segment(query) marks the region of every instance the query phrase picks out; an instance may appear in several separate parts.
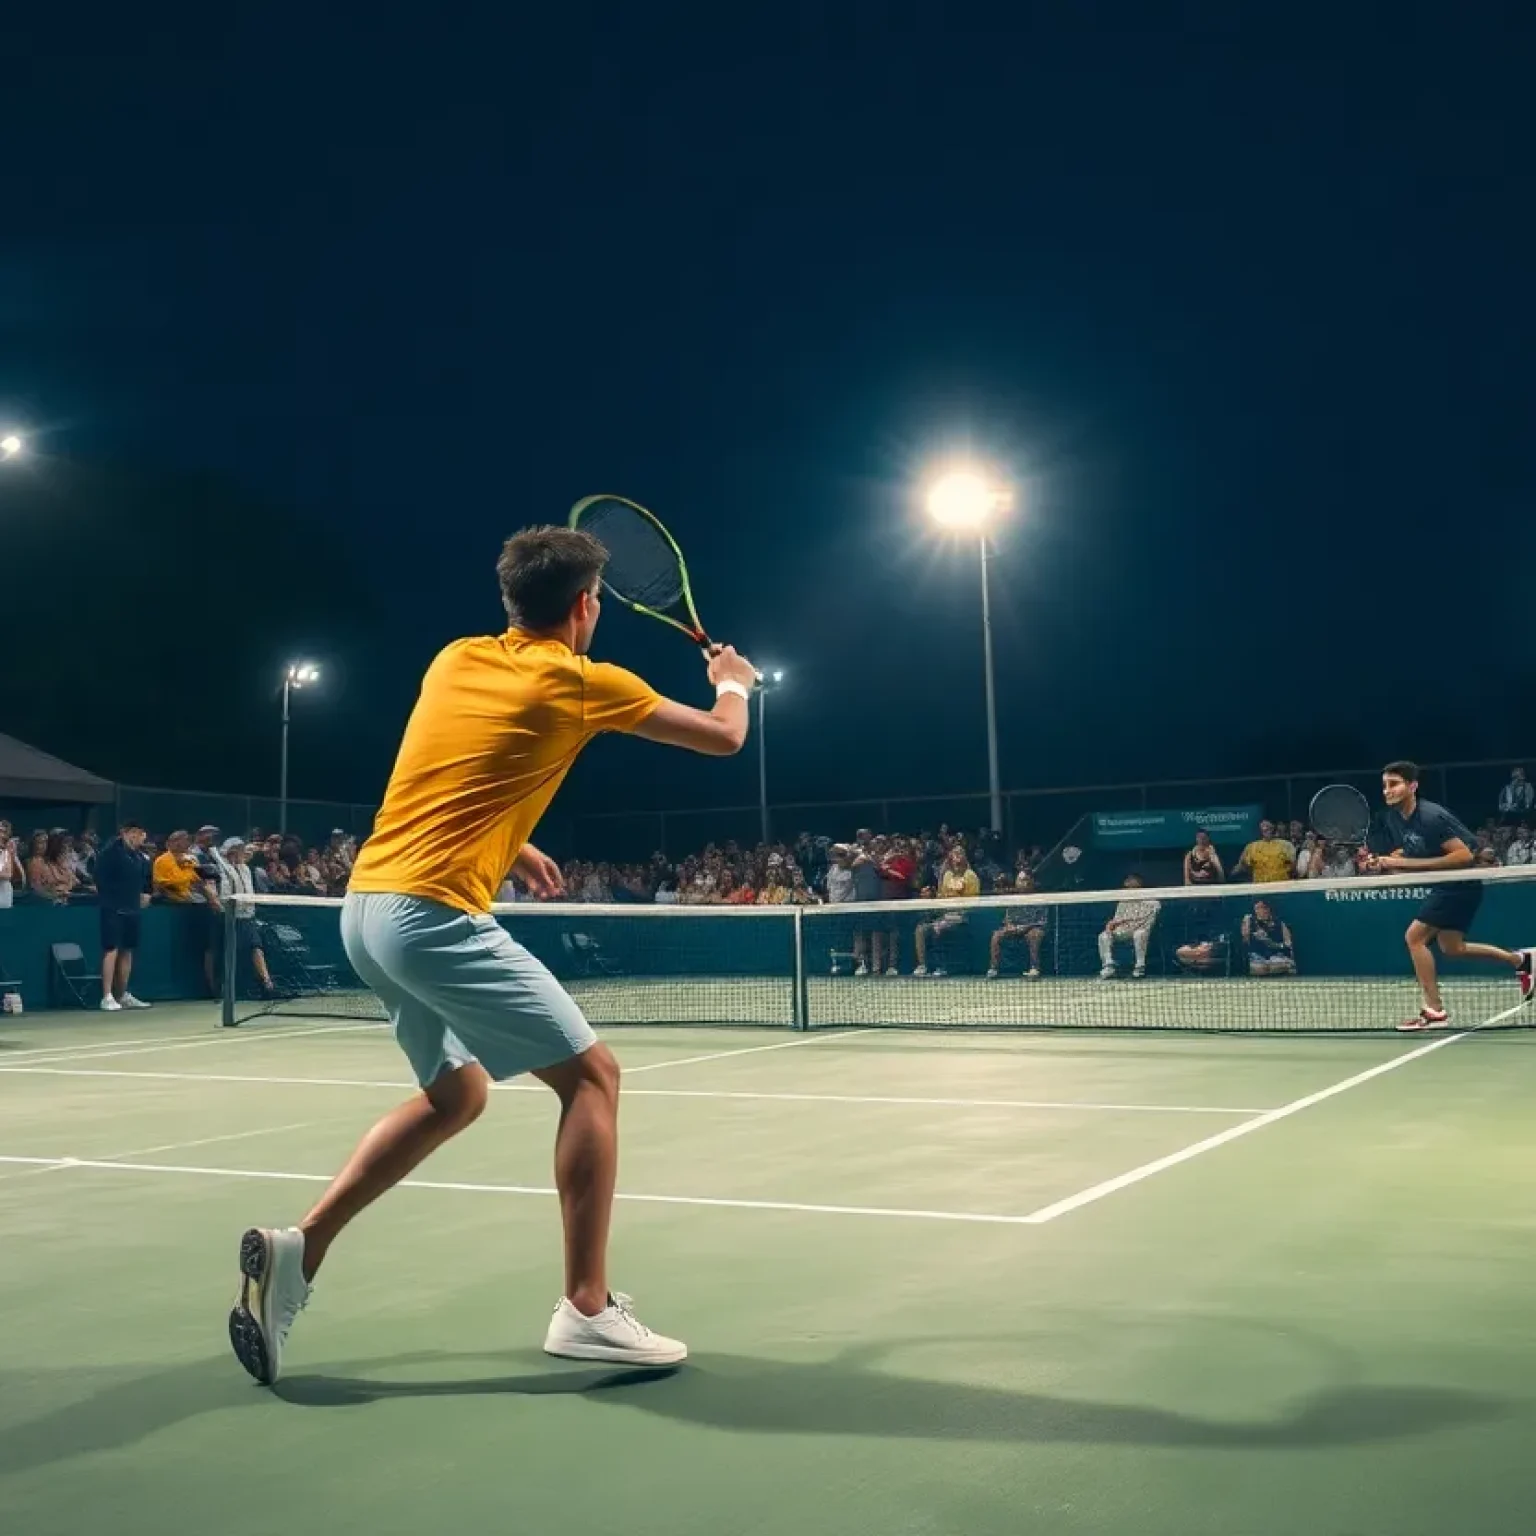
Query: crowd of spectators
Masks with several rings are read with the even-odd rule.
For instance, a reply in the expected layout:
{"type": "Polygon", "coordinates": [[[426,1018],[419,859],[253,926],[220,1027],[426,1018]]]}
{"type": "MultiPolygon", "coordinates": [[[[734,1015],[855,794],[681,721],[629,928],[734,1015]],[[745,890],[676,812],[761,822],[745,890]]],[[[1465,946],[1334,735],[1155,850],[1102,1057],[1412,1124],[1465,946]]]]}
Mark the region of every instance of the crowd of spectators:
{"type": "MultiPolygon", "coordinates": [[[[1039,976],[1048,913],[1034,894],[1042,884],[1096,889],[1080,849],[1065,847],[1048,878],[1039,846],[1009,852],[993,831],[965,832],[943,824],[934,832],[880,834],[863,827],[846,843],[802,831],[792,842],[715,843],[675,861],[659,851],[645,862],[572,860],[564,867],[565,902],[785,906],[1008,895],[1019,899],[1002,909],[990,942],[988,975],[996,977],[1009,962],[1025,976],[1039,976]]],[[[211,991],[226,903],[235,902],[236,929],[259,986],[270,987],[252,895],[340,896],[347,888],[358,839],[339,827],[321,848],[290,835],[253,829],[247,838],[206,825],[136,842],[146,873],[143,900],[202,909],[208,930],[206,966],[211,991]]],[[[1356,847],[1324,841],[1302,821],[1266,820],[1229,866],[1203,829],[1182,857],[1182,880],[1188,887],[1352,877],[1359,873],[1356,847]]],[[[21,838],[0,819],[0,908],[19,902],[62,904],[98,901],[99,838],[93,830],[39,829],[21,838]]],[[[1536,789],[1517,766],[1498,796],[1497,810],[1475,833],[1477,863],[1484,866],[1536,864],[1536,789]]],[[[1097,941],[1102,975],[1116,975],[1122,950],[1135,977],[1145,973],[1150,933],[1159,920],[1159,903],[1136,894],[1143,877],[1134,872],[1097,941]]],[[[1241,941],[1254,974],[1290,974],[1295,968],[1292,936],[1271,901],[1255,899],[1241,925],[1241,941]]],[[[897,924],[871,920],[856,928],[849,957],[854,974],[897,975],[901,962],[897,924]]],[[[961,908],[938,908],[911,931],[913,975],[942,975],[943,940],[966,922],[961,908]]],[[[1193,935],[1175,951],[1180,966],[1198,971],[1225,964],[1224,937],[1193,935]]],[[[507,903],[533,899],[510,875],[499,895],[507,903]]]]}
{"type": "MultiPolygon", "coordinates": [[[[143,848],[153,864],[153,899],[175,903],[216,901],[222,866],[231,866],[234,853],[250,871],[253,893],[333,897],[345,893],[358,843],[354,835],[336,828],[324,847],[307,846],[297,837],[253,829],[249,836],[225,836],[218,827],[206,824],[194,831],[176,830],[162,836],[148,835],[143,848]]],[[[39,829],[19,837],[10,822],[0,819],[0,909],[21,902],[60,904],[96,901],[100,839],[94,830],[39,829]]]]}

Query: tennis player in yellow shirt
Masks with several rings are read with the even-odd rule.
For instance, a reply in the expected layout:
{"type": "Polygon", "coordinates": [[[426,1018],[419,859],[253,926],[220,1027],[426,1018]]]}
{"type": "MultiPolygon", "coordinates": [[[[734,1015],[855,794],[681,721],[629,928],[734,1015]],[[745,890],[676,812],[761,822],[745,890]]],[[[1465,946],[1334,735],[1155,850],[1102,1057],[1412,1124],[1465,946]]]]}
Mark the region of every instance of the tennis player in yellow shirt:
{"type": "Polygon", "coordinates": [[[553,975],[499,926],[488,909],[507,870],[515,870],[538,896],[561,893],[559,868],[527,840],[582,748],[602,732],[625,732],[709,755],[734,755],[745,741],[754,668],[730,647],[718,648],[706,663],[716,702],[708,712],[662,698],[636,675],[587,657],[599,615],[605,549],[590,534],[542,526],[511,537],[496,567],[511,627],[502,635],[456,641],[428,669],[370,839],[357,857],[341,919],[346,952],[359,977],[381,998],[421,1088],[371,1129],[319,1201],[297,1227],[248,1230],[239,1245],[240,1290],[228,1322],[232,1347],[242,1366],[261,1383],[277,1381],[287,1336],[332,1242],[352,1219],[482,1113],[491,1082],[531,1072],[562,1101],[554,1161],[564,1229],[565,1287],[544,1340],[546,1352],[569,1358],[652,1366],[684,1361],[687,1347],[644,1326],[627,1298],[609,1290],[606,1257],[617,1162],[618,1063],[553,975]]]}

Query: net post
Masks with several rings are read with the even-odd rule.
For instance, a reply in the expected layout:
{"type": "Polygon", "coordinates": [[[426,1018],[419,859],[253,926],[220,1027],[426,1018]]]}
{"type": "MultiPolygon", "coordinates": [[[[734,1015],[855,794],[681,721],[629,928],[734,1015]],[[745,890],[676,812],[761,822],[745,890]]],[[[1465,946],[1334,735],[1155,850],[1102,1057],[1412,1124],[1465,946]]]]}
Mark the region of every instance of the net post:
{"type": "Polygon", "coordinates": [[[236,901],[233,893],[221,914],[224,936],[224,949],[221,968],[222,990],[221,1023],[225,1028],[236,1027],[235,1002],[238,973],[237,965],[238,961],[236,934],[236,901]]]}
{"type": "Polygon", "coordinates": [[[793,910],[793,923],[792,932],[794,951],[794,989],[792,1007],[792,1027],[801,1030],[809,1030],[804,953],[803,909],[797,906],[793,910]]]}

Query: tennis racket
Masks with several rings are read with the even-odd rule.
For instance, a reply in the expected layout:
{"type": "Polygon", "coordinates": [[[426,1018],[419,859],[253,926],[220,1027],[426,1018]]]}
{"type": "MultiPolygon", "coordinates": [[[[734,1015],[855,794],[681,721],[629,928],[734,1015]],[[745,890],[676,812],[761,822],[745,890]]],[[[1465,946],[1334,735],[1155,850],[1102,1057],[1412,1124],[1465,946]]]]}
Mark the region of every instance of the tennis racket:
{"type": "Polygon", "coordinates": [[[1372,820],[1371,808],[1365,796],[1351,785],[1337,784],[1324,787],[1315,794],[1310,803],[1309,818],[1313,828],[1324,841],[1355,847],[1357,865],[1368,858],[1367,842],[1372,820]]]}
{"type": "Polygon", "coordinates": [[[653,513],[629,499],[609,494],[584,497],[570,510],[569,526],[591,534],[603,544],[610,556],[603,577],[604,591],[632,610],[674,627],[709,654],[717,647],[699,621],[684,557],[675,539],[653,513]]]}

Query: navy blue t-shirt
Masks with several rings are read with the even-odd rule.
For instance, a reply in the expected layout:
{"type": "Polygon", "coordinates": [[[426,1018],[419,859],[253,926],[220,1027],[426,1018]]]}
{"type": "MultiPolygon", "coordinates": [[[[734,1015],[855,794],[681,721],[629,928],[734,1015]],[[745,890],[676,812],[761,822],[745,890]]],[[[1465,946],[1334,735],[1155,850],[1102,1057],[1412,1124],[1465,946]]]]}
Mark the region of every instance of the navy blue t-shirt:
{"type": "Polygon", "coordinates": [[[1414,858],[1434,858],[1442,855],[1447,842],[1453,838],[1461,840],[1470,851],[1476,848],[1474,836],[1454,814],[1439,804],[1419,798],[1412,815],[1405,817],[1394,807],[1387,807],[1382,813],[1371,841],[1373,853],[1391,853],[1400,850],[1404,856],[1414,858]]]}

